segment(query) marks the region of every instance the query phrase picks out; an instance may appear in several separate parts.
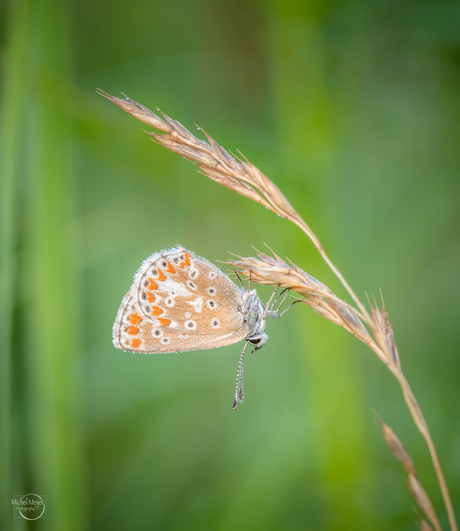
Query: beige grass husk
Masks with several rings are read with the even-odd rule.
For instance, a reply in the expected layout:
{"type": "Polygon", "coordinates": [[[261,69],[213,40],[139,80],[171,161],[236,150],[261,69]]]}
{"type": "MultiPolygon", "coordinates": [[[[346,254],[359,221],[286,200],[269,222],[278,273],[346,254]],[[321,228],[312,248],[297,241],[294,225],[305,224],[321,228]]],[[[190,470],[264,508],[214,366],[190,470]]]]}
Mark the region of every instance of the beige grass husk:
{"type": "MultiPolygon", "coordinates": [[[[375,301],[370,305],[370,313],[356,295],[339,270],[330,260],[317,236],[295,210],[276,185],[244,157],[236,157],[225,150],[205,132],[208,142],[197,138],[179,123],[160,111],[162,118],[145,107],[129,98],[121,99],[99,90],[99,93],[139,120],[163,133],[148,132],[153,140],[194,163],[202,173],[218,183],[266,207],[278,215],[297,225],[313,243],[321,256],[339,280],[353,301],[355,306],[349,304],[338,297],[326,286],[292,263],[288,264],[275,254],[273,258],[263,253],[258,253],[258,258],[242,257],[228,263],[242,269],[243,274],[251,277],[251,282],[287,288],[296,292],[303,297],[303,301],[324,318],[344,328],[368,346],[386,366],[399,382],[403,396],[414,422],[427,444],[446,508],[451,530],[458,531],[450,496],[435,446],[423,414],[402,369],[393,331],[383,300],[380,309],[375,301]]],[[[382,421],[382,432],[392,451],[408,472],[408,486],[415,500],[436,531],[442,529],[428,496],[421,485],[409,454],[391,428],[382,421]]],[[[419,516],[421,529],[431,528],[426,520],[419,516]]]]}

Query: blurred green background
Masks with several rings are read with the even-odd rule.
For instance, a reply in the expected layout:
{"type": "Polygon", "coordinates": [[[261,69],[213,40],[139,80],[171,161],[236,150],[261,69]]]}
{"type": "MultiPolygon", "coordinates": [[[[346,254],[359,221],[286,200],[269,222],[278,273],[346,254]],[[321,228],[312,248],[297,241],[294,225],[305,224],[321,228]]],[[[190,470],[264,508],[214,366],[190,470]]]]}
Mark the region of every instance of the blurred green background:
{"type": "MultiPolygon", "coordinates": [[[[127,354],[112,347],[111,328],[119,305],[141,261],[151,253],[179,243],[214,262],[228,259],[227,251],[249,256],[266,243],[345,297],[341,288],[301,231],[268,211],[200,176],[189,162],[148,141],[141,124],[95,93],[96,86],[118,96],[120,90],[153,110],[157,106],[192,130],[196,122],[229,150],[239,149],[278,185],[319,237],[360,298],[383,291],[406,373],[425,414],[439,452],[456,511],[460,515],[460,372],[459,341],[460,3],[452,1],[211,1],[11,0],[0,5],[2,70],[1,153],[1,412],[1,529],[92,530],[416,530],[416,518],[401,468],[381,437],[372,408],[390,424],[408,447],[446,530],[445,512],[425,444],[411,422],[397,384],[369,349],[301,304],[282,319],[268,323],[269,344],[245,361],[245,401],[234,414],[231,408],[240,344],[216,350],[153,356],[127,354]],[[48,518],[32,522],[12,518],[11,497],[30,492],[48,496],[48,518]]],[[[263,301],[271,290],[259,289],[263,301]]]]}

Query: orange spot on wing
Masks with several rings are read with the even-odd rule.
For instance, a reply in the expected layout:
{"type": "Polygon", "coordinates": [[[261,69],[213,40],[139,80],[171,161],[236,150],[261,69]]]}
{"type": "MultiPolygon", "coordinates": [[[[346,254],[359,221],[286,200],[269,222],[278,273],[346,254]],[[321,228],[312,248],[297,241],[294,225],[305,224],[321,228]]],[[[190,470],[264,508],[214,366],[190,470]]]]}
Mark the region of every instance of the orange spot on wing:
{"type": "Polygon", "coordinates": [[[147,289],[151,291],[156,290],[158,287],[154,280],[150,278],[149,279],[149,285],[147,289]]]}
{"type": "Polygon", "coordinates": [[[137,338],[131,341],[131,347],[134,348],[138,348],[141,344],[142,342],[143,341],[137,338]]]}
{"type": "Polygon", "coordinates": [[[171,263],[168,262],[168,266],[166,270],[168,273],[175,274],[175,271],[171,263]]]}
{"type": "Polygon", "coordinates": [[[165,319],[159,318],[158,321],[159,322],[161,326],[168,326],[171,322],[171,320],[167,319],[165,319]]]}
{"type": "Polygon", "coordinates": [[[147,298],[149,303],[153,303],[155,301],[155,297],[153,293],[149,292],[147,294],[147,298]]]}
{"type": "Polygon", "coordinates": [[[162,269],[157,270],[159,271],[159,275],[157,280],[161,281],[161,282],[165,280],[166,280],[166,278],[164,274],[161,270],[162,269]]]}
{"type": "Polygon", "coordinates": [[[190,255],[188,253],[184,253],[184,261],[179,264],[179,266],[181,269],[185,266],[190,266],[190,255]]]}
{"type": "Polygon", "coordinates": [[[139,332],[139,328],[135,326],[129,326],[128,329],[128,334],[131,335],[137,335],[139,332]]]}
{"type": "Polygon", "coordinates": [[[161,315],[164,311],[164,310],[157,306],[153,306],[152,309],[151,315],[153,316],[157,316],[161,315]]]}
{"type": "Polygon", "coordinates": [[[131,324],[136,325],[140,324],[142,319],[140,315],[136,314],[131,314],[130,316],[130,320],[131,324]]]}

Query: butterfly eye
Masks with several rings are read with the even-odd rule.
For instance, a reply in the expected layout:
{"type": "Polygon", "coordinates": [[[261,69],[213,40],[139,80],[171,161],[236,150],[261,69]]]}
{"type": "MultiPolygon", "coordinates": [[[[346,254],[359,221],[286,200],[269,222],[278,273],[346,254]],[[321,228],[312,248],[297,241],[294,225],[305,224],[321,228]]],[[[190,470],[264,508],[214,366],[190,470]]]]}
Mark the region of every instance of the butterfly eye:
{"type": "Polygon", "coordinates": [[[154,329],[153,331],[153,335],[158,338],[162,336],[163,335],[163,331],[159,329],[154,329]]]}
{"type": "Polygon", "coordinates": [[[216,306],[216,302],[213,300],[207,300],[206,304],[210,309],[214,309],[216,306]]]}
{"type": "Polygon", "coordinates": [[[188,282],[187,280],[187,285],[190,289],[195,290],[197,289],[197,287],[195,283],[189,280],[188,282]]]}
{"type": "Polygon", "coordinates": [[[166,268],[167,266],[167,262],[165,261],[163,261],[161,265],[162,265],[163,268],[166,268]]]}
{"type": "Polygon", "coordinates": [[[207,293],[212,296],[215,295],[216,291],[217,290],[213,287],[209,287],[207,290],[207,293]]]}
{"type": "Polygon", "coordinates": [[[214,328],[219,328],[220,324],[220,323],[217,319],[213,319],[211,322],[211,326],[214,328]]]}

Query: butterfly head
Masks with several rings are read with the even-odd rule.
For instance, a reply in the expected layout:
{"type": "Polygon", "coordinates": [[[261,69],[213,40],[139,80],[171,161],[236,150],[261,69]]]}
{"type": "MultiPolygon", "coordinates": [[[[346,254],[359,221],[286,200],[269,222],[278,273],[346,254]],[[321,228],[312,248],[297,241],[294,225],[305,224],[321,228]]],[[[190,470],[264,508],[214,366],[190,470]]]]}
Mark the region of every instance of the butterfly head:
{"type": "Polygon", "coordinates": [[[259,334],[248,337],[247,336],[247,341],[253,345],[255,346],[254,350],[257,350],[261,348],[265,345],[268,340],[268,335],[264,332],[259,333],[259,334]]]}
{"type": "Polygon", "coordinates": [[[264,331],[266,323],[265,313],[265,308],[258,296],[256,290],[249,290],[242,293],[243,304],[242,311],[244,321],[247,323],[250,328],[250,332],[245,339],[254,346],[256,351],[266,344],[268,337],[264,331]]]}

